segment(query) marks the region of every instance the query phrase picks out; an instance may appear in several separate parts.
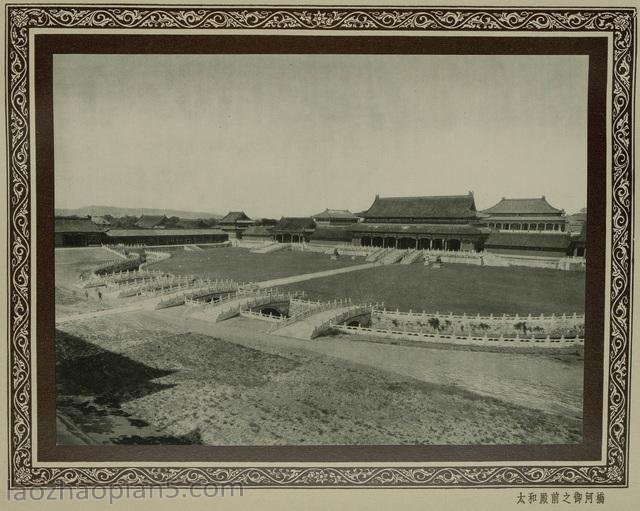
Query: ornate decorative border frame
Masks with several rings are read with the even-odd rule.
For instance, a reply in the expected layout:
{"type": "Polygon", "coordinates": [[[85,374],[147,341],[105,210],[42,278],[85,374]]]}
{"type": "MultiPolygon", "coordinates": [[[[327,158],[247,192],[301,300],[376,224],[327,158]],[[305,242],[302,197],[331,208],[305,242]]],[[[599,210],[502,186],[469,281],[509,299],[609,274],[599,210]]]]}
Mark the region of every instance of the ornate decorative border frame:
{"type": "Polygon", "coordinates": [[[9,215],[8,243],[9,351],[9,458],[11,487],[73,486],[239,484],[258,487],[487,487],[563,485],[586,486],[623,486],[627,484],[629,424],[629,369],[632,285],[633,173],[633,105],[635,49],[635,9],[438,8],[366,7],[164,7],[56,5],[7,5],[7,100],[9,215]],[[155,29],[215,30],[226,29],[364,30],[443,31],[597,32],[613,35],[611,148],[612,152],[612,212],[610,310],[606,463],[599,466],[456,466],[420,467],[264,467],[200,468],[171,466],[153,467],[37,467],[33,465],[32,436],[31,331],[30,323],[32,255],[31,190],[29,67],[29,31],[36,28],[155,29]]]}

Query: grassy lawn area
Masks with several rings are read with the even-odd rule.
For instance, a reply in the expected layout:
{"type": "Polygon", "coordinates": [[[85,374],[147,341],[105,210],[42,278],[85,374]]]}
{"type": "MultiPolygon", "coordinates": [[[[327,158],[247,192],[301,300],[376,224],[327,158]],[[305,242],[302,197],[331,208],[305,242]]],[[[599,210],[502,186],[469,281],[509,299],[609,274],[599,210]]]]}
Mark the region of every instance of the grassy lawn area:
{"type": "Polygon", "coordinates": [[[384,302],[387,308],[405,310],[477,314],[497,314],[584,313],[585,273],[521,267],[499,268],[457,264],[448,264],[439,269],[431,269],[417,264],[382,266],[366,270],[310,280],[285,286],[289,290],[304,290],[311,299],[329,300],[337,298],[350,297],[356,302],[384,302]]]}
{"type": "Polygon", "coordinates": [[[76,286],[80,273],[87,271],[105,262],[118,259],[116,255],[105,249],[98,247],[92,248],[55,249],[55,262],[55,297],[56,313],[64,314],[109,308],[107,304],[97,298],[95,290],[90,290],[88,299],[84,291],[76,286]]]}
{"type": "Polygon", "coordinates": [[[581,420],[543,412],[470,392],[452,385],[433,384],[344,360],[292,349],[262,349],[245,346],[225,340],[223,334],[215,337],[182,330],[178,326],[162,323],[155,324],[148,314],[142,322],[133,315],[122,315],[66,325],[56,332],[58,410],[99,443],[149,443],[159,436],[172,443],[192,442],[213,445],[467,444],[574,443],[581,439],[581,420]]]}
{"type": "Polygon", "coordinates": [[[344,267],[365,262],[363,257],[359,257],[353,260],[349,257],[342,257],[337,260],[331,260],[329,255],[306,252],[279,251],[265,254],[255,254],[244,248],[229,247],[206,250],[199,252],[176,252],[171,258],[149,266],[150,269],[167,271],[174,274],[193,275],[206,278],[230,278],[238,281],[255,282],[296,275],[344,267]]]}
{"type": "Polygon", "coordinates": [[[114,253],[102,248],[81,248],[79,249],[56,249],[54,254],[55,268],[55,280],[56,286],[69,287],[74,287],[81,272],[85,271],[98,266],[102,263],[113,260],[119,259],[114,253]]]}
{"type": "Polygon", "coordinates": [[[108,250],[100,247],[89,247],[87,248],[57,248],[55,251],[55,261],[56,265],[72,265],[77,264],[81,265],[88,264],[98,264],[105,261],[115,259],[118,257],[108,250]]]}

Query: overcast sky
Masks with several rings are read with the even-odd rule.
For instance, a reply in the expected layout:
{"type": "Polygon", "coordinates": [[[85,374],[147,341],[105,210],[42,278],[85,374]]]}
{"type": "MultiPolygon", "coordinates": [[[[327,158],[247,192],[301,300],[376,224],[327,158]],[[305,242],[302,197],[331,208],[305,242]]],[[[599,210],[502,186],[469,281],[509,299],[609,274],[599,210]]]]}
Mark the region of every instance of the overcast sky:
{"type": "Polygon", "coordinates": [[[57,209],[96,205],[183,209],[225,214],[228,210],[243,210],[251,217],[305,216],[329,207],[359,211],[369,207],[375,195],[403,196],[475,193],[477,208],[490,207],[502,197],[547,197],[550,203],[571,213],[586,206],[587,56],[248,55],[54,55],[55,200],[57,209]]]}

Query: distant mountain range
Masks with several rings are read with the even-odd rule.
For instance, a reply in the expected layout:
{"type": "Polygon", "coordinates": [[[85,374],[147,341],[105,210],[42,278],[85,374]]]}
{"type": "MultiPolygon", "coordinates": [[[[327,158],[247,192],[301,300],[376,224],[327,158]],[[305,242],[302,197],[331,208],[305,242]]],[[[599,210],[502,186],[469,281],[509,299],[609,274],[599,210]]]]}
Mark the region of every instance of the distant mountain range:
{"type": "Polygon", "coordinates": [[[114,217],[152,215],[165,215],[168,217],[179,217],[185,219],[209,219],[213,218],[218,219],[224,215],[203,212],[185,211],[168,209],[138,208],[108,207],[110,206],[89,206],[75,209],[71,209],[55,208],[55,216],[101,216],[110,215],[114,217]]]}

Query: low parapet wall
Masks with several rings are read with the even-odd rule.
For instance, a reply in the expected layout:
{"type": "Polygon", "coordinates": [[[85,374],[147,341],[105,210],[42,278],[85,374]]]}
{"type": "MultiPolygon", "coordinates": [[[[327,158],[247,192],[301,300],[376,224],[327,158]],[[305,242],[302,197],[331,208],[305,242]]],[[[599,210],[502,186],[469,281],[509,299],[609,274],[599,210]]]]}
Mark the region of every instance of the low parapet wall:
{"type": "Polygon", "coordinates": [[[537,256],[530,256],[510,254],[502,254],[487,252],[482,252],[482,264],[489,266],[516,266],[542,268],[570,271],[584,271],[586,267],[586,263],[585,258],[579,257],[559,257],[537,256]]]}
{"type": "Polygon", "coordinates": [[[298,243],[292,244],[292,250],[295,251],[310,252],[321,253],[329,255],[334,253],[335,250],[338,250],[339,255],[350,256],[360,256],[364,257],[377,249],[374,247],[363,247],[355,245],[350,245],[342,243],[328,243],[321,241],[314,242],[312,241],[308,243],[298,243]]]}
{"type": "MultiPolygon", "coordinates": [[[[417,263],[427,259],[433,261],[438,258],[444,263],[464,264],[505,267],[518,266],[577,271],[584,271],[586,263],[584,257],[574,257],[528,256],[512,254],[502,254],[490,252],[456,251],[429,249],[419,249],[420,256],[416,256],[417,263]]],[[[306,244],[296,244],[292,250],[317,252],[331,254],[336,248],[341,255],[370,256],[377,252],[384,252],[385,248],[377,247],[365,247],[349,245],[333,245],[317,242],[306,244]]],[[[409,253],[412,249],[407,249],[402,251],[409,253]]]]}
{"type": "MultiPolygon", "coordinates": [[[[364,317],[370,317],[372,307],[363,305],[353,305],[333,316],[329,319],[316,326],[311,334],[310,338],[313,339],[322,335],[333,329],[336,326],[342,326],[341,323],[356,319],[360,320],[364,317]]],[[[361,328],[359,327],[347,327],[350,328],[361,328]]]]}
{"type": "Polygon", "coordinates": [[[150,264],[156,263],[167,259],[171,258],[171,253],[154,250],[146,250],[145,253],[146,261],[140,265],[140,268],[146,268],[150,264]]]}
{"type": "Polygon", "coordinates": [[[101,264],[93,269],[93,274],[98,276],[103,275],[107,275],[127,271],[138,270],[143,263],[138,255],[128,257],[125,259],[121,259],[101,264]]]}
{"type": "Polygon", "coordinates": [[[374,309],[372,316],[372,323],[376,328],[391,329],[400,329],[404,331],[421,332],[432,334],[444,333],[451,334],[476,335],[513,336],[517,335],[543,337],[549,335],[558,337],[562,335],[572,337],[584,335],[584,314],[558,315],[492,315],[486,316],[461,314],[463,315],[437,313],[392,311],[384,309],[374,309]]]}
{"type": "Polygon", "coordinates": [[[266,306],[273,306],[277,308],[286,308],[288,313],[288,308],[291,298],[296,297],[296,293],[272,292],[252,296],[248,296],[247,299],[234,303],[224,304],[220,306],[216,321],[222,321],[238,315],[243,311],[251,311],[266,306]]]}
{"type": "Polygon", "coordinates": [[[444,344],[468,346],[512,348],[570,349],[580,350],[584,348],[584,339],[580,337],[570,338],[554,338],[550,337],[542,338],[508,337],[488,337],[430,334],[397,330],[341,325],[332,325],[333,329],[346,334],[360,334],[375,338],[394,339],[439,344],[444,344]]]}

